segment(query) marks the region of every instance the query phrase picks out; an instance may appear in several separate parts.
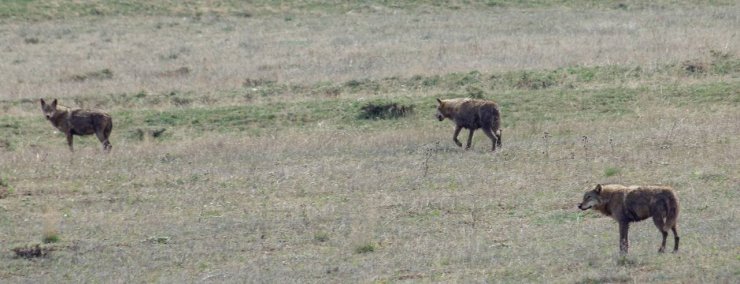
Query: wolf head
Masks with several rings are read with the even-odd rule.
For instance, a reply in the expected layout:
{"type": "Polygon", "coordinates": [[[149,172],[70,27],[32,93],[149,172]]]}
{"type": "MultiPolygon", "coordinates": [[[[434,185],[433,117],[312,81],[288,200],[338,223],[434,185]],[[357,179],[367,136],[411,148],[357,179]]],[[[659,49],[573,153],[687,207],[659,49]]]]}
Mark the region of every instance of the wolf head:
{"type": "Polygon", "coordinates": [[[585,210],[602,205],[606,203],[606,200],[601,196],[602,188],[601,184],[597,184],[593,190],[589,191],[584,194],[583,201],[578,205],[578,209],[585,210]]]}
{"type": "Polygon", "coordinates": [[[443,121],[447,116],[446,113],[445,102],[438,98],[437,99],[438,104],[437,109],[437,111],[435,115],[435,116],[439,121],[443,121]]]}
{"type": "Polygon", "coordinates": [[[47,104],[43,99],[40,99],[41,107],[42,110],[46,118],[46,119],[51,120],[51,118],[55,115],[58,110],[57,109],[57,99],[54,99],[51,104],[47,104]]]}

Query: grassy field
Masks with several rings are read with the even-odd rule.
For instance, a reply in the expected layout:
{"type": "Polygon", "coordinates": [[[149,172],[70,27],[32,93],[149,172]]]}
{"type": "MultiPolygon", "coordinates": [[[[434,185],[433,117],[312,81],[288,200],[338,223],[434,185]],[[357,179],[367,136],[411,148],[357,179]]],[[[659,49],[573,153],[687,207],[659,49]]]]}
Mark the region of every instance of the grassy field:
{"type": "Polygon", "coordinates": [[[0,2],[0,173],[0,282],[168,282],[369,283],[408,282],[601,283],[735,283],[740,277],[740,114],[740,6],[732,1],[536,1],[250,1],[70,1],[38,0],[0,2]],[[619,257],[617,224],[609,218],[575,208],[586,189],[603,182],[669,184],[677,189],[682,208],[679,220],[680,253],[659,255],[660,235],[650,220],[632,225],[630,256],[619,257]],[[434,120],[435,98],[482,97],[498,101],[503,113],[503,148],[491,154],[486,136],[476,132],[473,148],[466,152],[452,144],[452,123],[434,120]],[[38,98],[58,98],[63,106],[103,108],[113,115],[112,153],[105,155],[94,137],[75,138],[76,152],[68,152],[64,137],[42,118],[38,98]],[[369,106],[402,105],[406,113],[369,112],[369,106]]]}

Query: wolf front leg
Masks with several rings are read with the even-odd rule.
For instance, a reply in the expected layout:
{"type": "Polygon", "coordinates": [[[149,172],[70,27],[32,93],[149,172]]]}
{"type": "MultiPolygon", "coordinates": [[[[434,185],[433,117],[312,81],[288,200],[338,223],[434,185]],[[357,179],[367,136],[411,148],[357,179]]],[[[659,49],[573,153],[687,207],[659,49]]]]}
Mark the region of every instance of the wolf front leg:
{"type": "Polygon", "coordinates": [[[462,143],[458,140],[458,136],[462,128],[461,126],[456,126],[453,136],[453,140],[454,142],[458,147],[462,147],[462,143]]]}
{"type": "Polygon", "coordinates": [[[73,134],[71,132],[67,132],[66,135],[67,141],[70,151],[74,152],[73,145],[73,134]]]}
{"type": "Polygon", "coordinates": [[[619,224],[620,246],[620,254],[624,254],[623,255],[628,253],[629,243],[628,237],[629,223],[625,221],[620,221],[619,224]]]}
{"type": "Polygon", "coordinates": [[[470,128],[466,146],[465,148],[466,150],[470,149],[470,148],[472,144],[472,139],[475,129],[470,128]]]}

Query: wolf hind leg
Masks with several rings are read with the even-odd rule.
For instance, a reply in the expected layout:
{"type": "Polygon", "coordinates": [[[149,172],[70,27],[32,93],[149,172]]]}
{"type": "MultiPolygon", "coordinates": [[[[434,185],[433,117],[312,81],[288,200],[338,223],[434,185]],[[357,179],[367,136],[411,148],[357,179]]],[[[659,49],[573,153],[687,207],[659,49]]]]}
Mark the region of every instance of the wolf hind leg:
{"type": "Polygon", "coordinates": [[[679,246],[679,239],[680,239],[677,232],[677,225],[673,225],[671,228],[672,231],[674,236],[674,248],[673,252],[675,253],[678,252],[679,246]]]}
{"type": "Polygon", "coordinates": [[[103,130],[100,130],[96,131],[96,135],[99,140],[103,145],[103,147],[106,152],[111,152],[109,151],[113,148],[109,140],[110,130],[111,129],[107,129],[103,130]]]}
{"type": "Polygon", "coordinates": [[[663,253],[665,250],[666,242],[668,233],[665,227],[664,217],[663,214],[657,214],[653,215],[653,221],[655,225],[659,230],[661,232],[662,238],[662,242],[660,247],[658,251],[659,253],[663,253]]]}
{"type": "Polygon", "coordinates": [[[492,133],[491,129],[486,128],[482,128],[482,130],[487,137],[491,140],[492,144],[492,151],[495,151],[497,145],[501,146],[500,145],[500,142],[498,136],[492,133]]]}

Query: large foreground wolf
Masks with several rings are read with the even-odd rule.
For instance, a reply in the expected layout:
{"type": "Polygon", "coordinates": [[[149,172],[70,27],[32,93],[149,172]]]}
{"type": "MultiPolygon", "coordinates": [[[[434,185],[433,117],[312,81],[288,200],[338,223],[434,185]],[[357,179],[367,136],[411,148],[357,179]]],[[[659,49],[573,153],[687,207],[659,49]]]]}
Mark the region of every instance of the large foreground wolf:
{"type": "Polygon", "coordinates": [[[594,189],[585,193],[583,200],[577,207],[583,211],[591,208],[613,218],[619,223],[620,245],[620,252],[626,254],[629,246],[628,233],[629,223],[643,220],[652,217],[654,223],[662,235],[662,242],[658,252],[664,252],[669,228],[674,234],[674,248],[673,252],[677,252],[679,248],[679,238],[677,232],[677,222],[679,211],[679,204],[678,199],[673,189],[667,186],[627,186],[616,184],[608,184],[604,185],[598,184],[594,189]]]}
{"type": "Polygon", "coordinates": [[[40,99],[41,107],[46,119],[50,121],[52,125],[58,129],[66,135],[68,145],[70,150],[74,152],[73,145],[73,134],[78,136],[95,134],[102,144],[105,151],[109,152],[112,148],[109,138],[112,128],[112,120],[110,115],[104,112],[98,110],[80,109],[71,109],[57,104],[57,100],[55,98],[51,104],[47,104],[43,99],[40,99]]]}
{"type": "Polygon", "coordinates": [[[462,128],[469,129],[469,135],[465,149],[471,148],[472,137],[475,130],[480,129],[487,135],[492,142],[492,151],[495,151],[497,145],[502,146],[500,124],[501,114],[495,102],[476,99],[460,98],[444,100],[437,99],[438,103],[436,116],[438,120],[442,121],[446,118],[454,121],[456,125],[453,137],[455,144],[462,148],[462,143],[458,140],[458,136],[462,128]]]}

